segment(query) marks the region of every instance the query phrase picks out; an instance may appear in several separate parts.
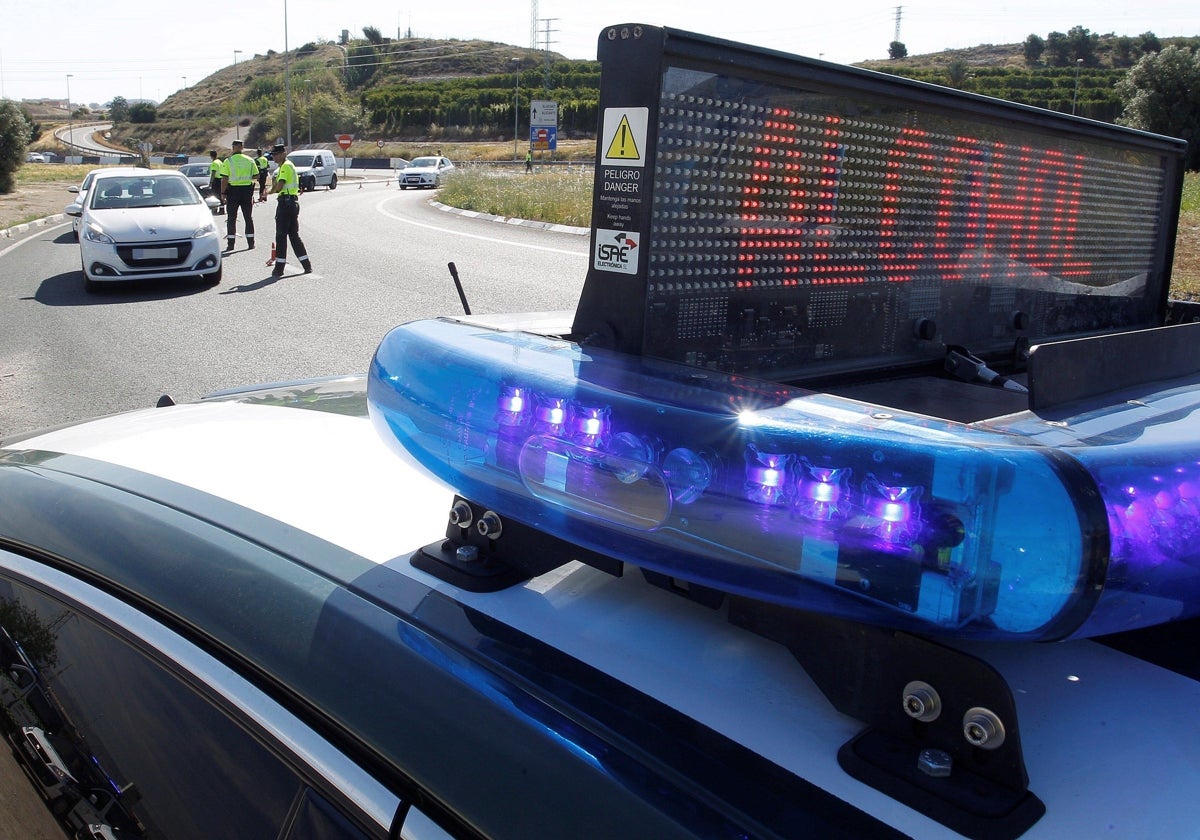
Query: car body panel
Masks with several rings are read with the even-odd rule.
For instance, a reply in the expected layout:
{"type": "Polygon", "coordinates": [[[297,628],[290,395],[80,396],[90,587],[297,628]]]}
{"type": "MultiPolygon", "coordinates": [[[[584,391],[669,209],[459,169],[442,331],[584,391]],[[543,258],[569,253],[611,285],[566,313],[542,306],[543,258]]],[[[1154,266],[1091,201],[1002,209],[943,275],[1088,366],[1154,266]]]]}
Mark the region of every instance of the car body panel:
{"type": "MultiPolygon", "coordinates": [[[[245,509],[361,557],[324,568],[317,552],[305,552],[306,562],[398,614],[480,616],[542,648],[547,661],[563,656],[587,666],[579,686],[606,684],[613,698],[632,690],[654,720],[671,720],[677,712],[727,747],[748,750],[739,771],[752,776],[760,759],[825,792],[898,830],[919,837],[953,837],[955,833],[847,776],[837,763],[838,749],[862,724],[834,710],[783,647],[730,626],[719,613],[674,597],[628,573],[618,578],[574,563],[502,592],[475,595],[435,579],[410,565],[413,550],[441,538],[452,493],[385,449],[365,417],[359,378],[346,378],[225,394],[204,403],[141,411],[5,442],[8,466],[27,461],[113,484],[134,480],[140,497],[158,494],[176,510],[207,508],[206,518],[236,523],[247,532],[268,533],[235,514],[245,509]],[[306,457],[315,439],[337,458],[306,457]],[[161,485],[128,476],[152,476],[161,485]]],[[[1200,691],[1197,681],[1091,640],[1049,645],[970,644],[962,647],[1000,669],[1017,696],[1031,788],[1048,809],[1025,837],[1091,836],[1102,833],[1180,836],[1200,822],[1200,803],[1174,794],[1200,783],[1200,767],[1185,756],[1200,691]]],[[[499,673],[495,632],[478,633],[475,618],[440,641],[470,654],[451,666],[464,676],[482,661],[488,671],[536,683],[541,678],[509,648],[499,673]]],[[[546,682],[535,694],[556,710],[564,702],[546,682]]],[[[467,794],[460,787],[438,789],[450,801],[467,794]]],[[[367,616],[352,598],[344,615],[367,616]]],[[[741,794],[722,791],[738,804],[741,794]]]]}

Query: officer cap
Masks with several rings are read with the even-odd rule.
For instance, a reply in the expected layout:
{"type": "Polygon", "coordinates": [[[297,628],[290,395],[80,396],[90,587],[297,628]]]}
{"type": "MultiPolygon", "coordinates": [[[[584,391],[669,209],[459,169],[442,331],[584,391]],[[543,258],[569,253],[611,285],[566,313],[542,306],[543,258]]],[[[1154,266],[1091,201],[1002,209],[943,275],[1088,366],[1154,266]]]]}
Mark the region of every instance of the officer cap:
{"type": "Polygon", "coordinates": [[[286,147],[281,144],[277,144],[272,147],[271,152],[272,155],[279,153],[286,152],[286,147]]]}
{"type": "Polygon", "coordinates": [[[243,146],[243,142],[239,139],[234,139],[236,140],[232,141],[232,146],[240,147],[243,146]]]}

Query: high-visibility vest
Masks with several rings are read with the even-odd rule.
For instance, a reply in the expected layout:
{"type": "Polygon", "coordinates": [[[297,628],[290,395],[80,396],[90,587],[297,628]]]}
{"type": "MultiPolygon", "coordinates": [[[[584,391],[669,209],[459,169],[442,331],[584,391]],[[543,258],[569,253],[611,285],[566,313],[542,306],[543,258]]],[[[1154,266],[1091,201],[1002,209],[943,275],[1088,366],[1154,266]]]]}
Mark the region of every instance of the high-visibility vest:
{"type": "Polygon", "coordinates": [[[298,176],[293,163],[289,160],[285,159],[278,169],[275,174],[275,181],[284,181],[284,186],[277,191],[280,195],[299,196],[299,183],[298,176]]]}
{"type": "Polygon", "coordinates": [[[258,166],[254,159],[240,152],[232,155],[227,161],[229,186],[245,186],[253,184],[258,174],[258,166]]]}

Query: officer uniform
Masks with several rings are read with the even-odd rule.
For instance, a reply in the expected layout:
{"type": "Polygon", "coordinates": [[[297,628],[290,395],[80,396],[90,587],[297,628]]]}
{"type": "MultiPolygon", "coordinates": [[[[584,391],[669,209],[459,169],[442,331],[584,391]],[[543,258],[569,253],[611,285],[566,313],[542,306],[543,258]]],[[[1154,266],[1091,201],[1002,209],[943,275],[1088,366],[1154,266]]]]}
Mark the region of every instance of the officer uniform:
{"type": "Polygon", "coordinates": [[[209,168],[210,182],[210,191],[213,197],[218,198],[221,205],[220,209],[223,213],[226,200],[222,188],[222,161],[219,159],[215,150],[210,150],[210,164],[209,168]]]}
{"type": "Polygon", "coordinates": [[[258,149],[255,161],[258,167],[259,199],[265,201],[267,190],[267,181],[269,174],[269,159],[264,153],[262,149],[258,149]]]}
{"type": "Polygon", "coordinates": [[[245,220],[245,233],[248,250],[255,247],[255,231],[252,213],[254,198],[254,187],[259,171],[256,160],[242,152],[242,141],[236,140],[232,143],[233,153],[226,162],[227,196],[227,240],[226,251],[232,251],[235,243],[237,214],[240,208],[245,220]]]}
{"type": "Polygon", "coordinates": [[[286,157],[286,148],[282,145],[276,145],[271,149],[272,156],[279,167],[276,172],[272,192],[278,194],[276,216],[276,228],[275,239],[276,249],[275,266],[272,272],[272,276],[282,276],[285,270],[289,240],[305,274],[312,273],[312,267],[304,244],[300,237],[298,221],[299,211],[299,180],[294,165],[286,157]]]}

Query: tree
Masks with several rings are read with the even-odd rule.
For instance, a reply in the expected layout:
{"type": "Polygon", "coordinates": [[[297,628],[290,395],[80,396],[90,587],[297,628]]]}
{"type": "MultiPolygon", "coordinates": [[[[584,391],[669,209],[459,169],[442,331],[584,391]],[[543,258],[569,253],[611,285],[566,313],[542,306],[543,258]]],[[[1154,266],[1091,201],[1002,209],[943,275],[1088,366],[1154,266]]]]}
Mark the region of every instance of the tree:
{"type": "Polygon", "coordinates": [[[1046,50],[1049,54],[1048,62],[1053,66],[1064,67],[1070,65],[1071,45],[1067,35],[1057,31],[1053,31],[1048,34],[1046,41],[1046,50]]]}
{"type": "Polygon", "coordinates": [[[1080,26],[1074,26],[1069,31],[1066,36],[1070,52],[1070,64],[1082,59],[1086,66],[1095,66],[1098,62],[1096,51],[1100,41],[1099,34],[1091,33],[1087,28],[1080,26]]]}
{"type": "Polygon", "coordinates": [[[894,41],[889,44],[888,54],[890,59],[895,60],[905,58],[908,54],[906,46],[904,43],[898,41],[894,41]]]}
{"type": "Polygon", "coordinates": [[[121,96],[115,96],[108,105],[109,117],[113,123],[118,124],[128,121],[130,117],[130,107],[126,99],[121,96]]]}
{"type": "Polygon", "coordinates": [[[359,45],[348,48],[346,52],[346,86],[351,89],[364,86],[376,72],[379,60],[378,53],[373,45],[359,45]]]}
{"type": "Polygon", "coordinates": [[[1138,36],[1136,40],[1138,48],[1142,53],[1160,52],[1163,48],[1160,39],[1152,31],[1148,31],[1138,36]]]}
{"type": "Polygon", "coordinates": [[[40,668],[52,668],[58,664],[58,654],[56,646],[57,638],[50,624],[45,621],[33,610],[14,600],[0,599],[0,623],[14,640],[18,642],[32,662],[40,668]]]}
{"type": "Polygon", "coordinates": [[[156,106],[151,103],[139,102],[129,108],[129,112],[130,122],[137,124],[145,124],[157,122],[157,111],[156,106]]]}
{"type": "Polygon", "coordinates": [[[0,193],[11,193],[15,185],[15,172],[23,164],[26,148],[32,137],[32,125],[22,110],[9,99],[0,100],[0,193]]]}
{"type": "Polygon", "coordinates": [[[365,26],[362,31],[367,41],[374,45],[381,45],[383,42],[383,38],[379,28],[372,26],[365,26]]]}
{"type": "Polygon", "coordinates": [[[1030,34],[1026,39],[1024,43],[1024,58],[1027,65],[1032,66],[1036,66],[1040,61],[1042,56],[1046,49],[1046,41],[1036,34],[1030,34]]]}
{"type": "Polygon", "coordinates": [[[1144,55],[1116,85],[1124,107],[1120,123],[1136,128],[1187,140],[1189,145],[1184,165],[1189,169],[1200,169],[1200,54],[1184,47],[1172,45],[1159,52],[1144,55]]]}

